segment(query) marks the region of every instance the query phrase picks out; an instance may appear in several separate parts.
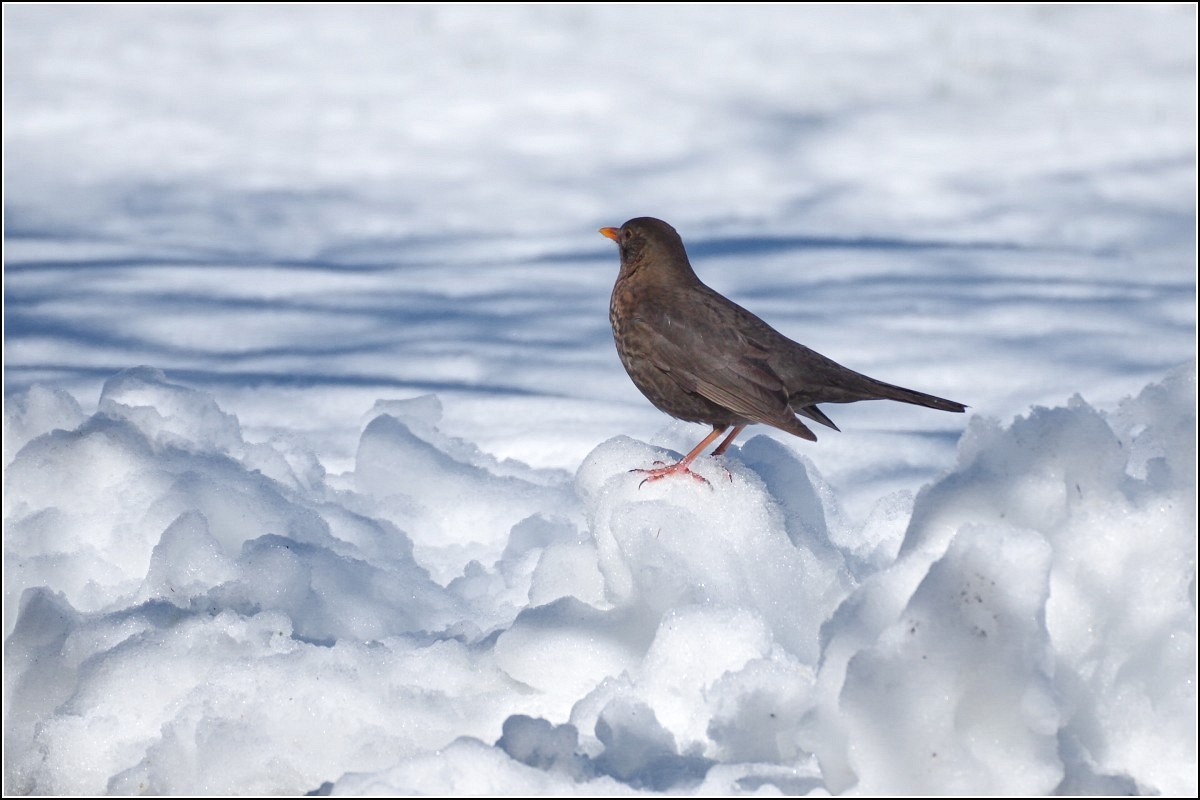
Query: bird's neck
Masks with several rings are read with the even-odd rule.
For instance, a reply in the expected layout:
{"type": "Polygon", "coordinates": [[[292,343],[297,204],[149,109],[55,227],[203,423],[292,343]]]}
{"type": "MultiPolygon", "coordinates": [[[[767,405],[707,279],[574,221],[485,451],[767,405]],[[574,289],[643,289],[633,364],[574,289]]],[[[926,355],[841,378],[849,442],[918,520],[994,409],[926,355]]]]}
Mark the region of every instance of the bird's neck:
{"type": "Polygon", "coordinates": [[[674,260],[638,258],[623,262],[617,279],[617,283],[634,283],[646,286],[666,286],[680,288],[702,284],[686,258],[674,260]]]}

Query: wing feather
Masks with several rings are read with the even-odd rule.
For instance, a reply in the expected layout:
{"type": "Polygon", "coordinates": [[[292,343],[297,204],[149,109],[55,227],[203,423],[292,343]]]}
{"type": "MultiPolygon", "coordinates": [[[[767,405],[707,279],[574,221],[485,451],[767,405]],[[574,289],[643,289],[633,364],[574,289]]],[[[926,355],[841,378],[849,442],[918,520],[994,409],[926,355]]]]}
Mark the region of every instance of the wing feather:
{"type": "Polygon", "coordinates": [[[624,323],[637,330],[637,337],[645,344],[642,356],[666,373],[684,390],[697,394],[747,420],[778,427],[808,439],[816,438],[793,414],[784,382],[769,364],[770,353],[764,345],[747,337],[737,319],[738,313],[748,313],[723,298],[713,303],[697,303],[695,296],[674,298],[668,296],[664,298],[647,298],[639,305],[638,313],[624,323]],[[679,302],[689,302],[685,315],[677,312],[679,302]]]}

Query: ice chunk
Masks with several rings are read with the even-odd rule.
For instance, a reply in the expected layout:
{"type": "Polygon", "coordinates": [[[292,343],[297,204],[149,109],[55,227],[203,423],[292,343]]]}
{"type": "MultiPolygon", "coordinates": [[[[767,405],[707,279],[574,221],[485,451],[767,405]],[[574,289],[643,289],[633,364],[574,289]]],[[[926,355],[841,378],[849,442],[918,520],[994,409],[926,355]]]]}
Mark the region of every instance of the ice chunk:
{"type": "Polygon", "coordinates": [[[172,446],[201,451],[236,454],[242,445],[241,431],[236,417],[221,410],[210,395],[169,381],[161,370],[150,367],[136,367],[122,372],[106,381],[99,402],[99,412],[130,422],[158,447],[172,446]]]}
{"type": "Polygon", "coordinates": [[[69,393],[61,389],[35,384],[25,391],[4,397],[4,411],[3,459],[6,466],[23,446],[36,437],[54,430],[73,430],[84,421],[85,416],[75,398],[69,393]]]}

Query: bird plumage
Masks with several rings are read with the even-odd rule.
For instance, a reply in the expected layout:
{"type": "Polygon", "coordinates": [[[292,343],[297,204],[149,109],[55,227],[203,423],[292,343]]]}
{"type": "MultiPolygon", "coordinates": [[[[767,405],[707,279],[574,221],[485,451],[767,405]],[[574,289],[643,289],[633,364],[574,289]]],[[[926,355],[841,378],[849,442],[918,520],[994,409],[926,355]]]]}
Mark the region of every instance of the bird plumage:
{"type": "MultiPolygon", "coordinates": [[[[817,404],[887,399],[954,412],[965,411],[963,404],[890,384],[860,374],[784,336],[754,314],[703,284],[692,269],[680,236],[670,224],[646,216],[627,221],[620,229],[602,228],[600,232],[619,243],[621,268],[610,301],[610,318],[619,357],[637,388],[659,409],[679,419],[710,424],[718,432],[734,425],[735,431],[717,450],[721,453],[741,427],[753,423],[766,424],[815,442],[816,436],[796,415],[838,430],[817,404]]],[[[696,450],[681,462],[684,472],[696,450]]]]}

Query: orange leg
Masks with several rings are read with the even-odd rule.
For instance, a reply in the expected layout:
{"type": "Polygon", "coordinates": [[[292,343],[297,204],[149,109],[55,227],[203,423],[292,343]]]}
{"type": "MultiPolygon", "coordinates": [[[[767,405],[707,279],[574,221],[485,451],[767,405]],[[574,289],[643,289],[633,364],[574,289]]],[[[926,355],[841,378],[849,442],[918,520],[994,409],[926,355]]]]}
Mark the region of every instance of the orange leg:
{"type": "Polygon", "coordinates": [[[713,456],[720,456],[725,452],[734,439],[747,426],[741,425],[734,427],[730,434],[728,436],[712,453],[713,456]]]}
{"type": "MultiPolygon", "coordinates": [[[[675,464],[653,469],[635,469],[630,471],[641,473],[646,475],[639,487],[646,482],[653,482],[669,475],[682,473],[688,475],[697,481],[707,484],[707,480],[689,469],[690,464],[704,449],[721,435],[727,429],[723,427],[714,427],[713,431],[691,451],[675,464]]],[[[718,452],[724,448],[728,443],[742,428],[738,427],[722,445],[718,452]]]]}

